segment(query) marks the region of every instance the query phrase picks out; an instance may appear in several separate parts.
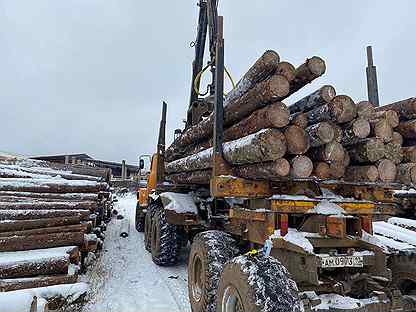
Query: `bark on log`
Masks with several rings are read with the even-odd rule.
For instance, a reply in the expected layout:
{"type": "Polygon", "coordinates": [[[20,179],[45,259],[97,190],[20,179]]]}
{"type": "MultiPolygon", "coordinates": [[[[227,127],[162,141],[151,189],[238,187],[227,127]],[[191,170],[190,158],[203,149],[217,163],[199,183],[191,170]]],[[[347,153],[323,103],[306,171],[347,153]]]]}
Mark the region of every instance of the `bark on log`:
{"type": "Polygon", "coordinates": [[[357,143],[362,139],[367,138],[370,134],[371,129],[370,127],[370,123],[366,120],[362,118],[358,118],[348,123],[342,127],[342,131],[341,142],[344,146],[348,145],[352,145],[357,143]]]}
{"type": "Polygon", "coordinates": [[[332,121],[338,123],[345,123],[350,121],[355,118],[357,113],[357,109],[355,104],[351,98],[345,95],[338,95],[328,104],[318,107],[308,112],[307,111],[308,120],[308,124],[315,124],[319,122],[326,121],[332,121]]]}
{"type": "Polygon", "coordinates": [[[89,210],[0,210],[0,220],[26,220],[48,218],[55,218],[74,217],[78,217],[82,220],[89,220],[90,214],[91,214],[89,210]]]}
{"type": "Polygon", "coordinates": [[[320,147],[311,149],[311,154],[310,152],[311,158],[315,161],[319,161],[328,162],[341,161],[344,159],[345,155],[345,151],[343,147],[340,143],[334,141],[332,142],[320,147]]]}
{"type": "Polygon", "coordinates": [[[396,128],[399,125],[400,121],[398,113],[392,110],[385,110],[383,111],[376,111],[371,119],[385,119],[388,121],[392,128],[396,128]]]}
{"type": "MultiPolygon", "coordinates": [[[[54,227],[58,227],[79,224],[81,221],[80,217],[76,216],[76,217],[51,218],[38,219],[30,220],[12,220],[0,221],[0,232],[21,231],[42,228],[54,227]]],[[[0,211],[0,216],[2,215],[0,211]]]]}
{"type": "Polygon", "coordinates": [[[0,237],[23,236],[37,235],[46,234],[58,233],[75,232],[81,232],[85,234],[86,234],[90,231],[92,227],[91,224],[85,223],[81,224],[53,227],[41,228],[35,229],[16,231],[4,232],[0,232],[0,237]]]}
{"type": "MultiPolygon", "coordinates": [[[[324,145],[333,141],[335,133],[333,128],[329,123],[325,122],[320,122],[320,123],[313,125],[312,125],[305,129],[309,137],[310,146],[313,147],[318,147],[324,145]]],[[[288,139],[288,145],[290,144],[288,139]]]]}
{"type": "Polygon", "coordinates": [[[303,129],[304,129],[307,127],[308,123],[308,118],[306,113],[296,113],[289,116],[289,122],[291,125],[295,125],[298,126],[303,129]]]}
{"type": "Polygon", "coordinates": [[[259,163],[250,165],[235,167],[233,169],[233,174],[242,178],[258,180],[259,179],[271,179],[271,180],[283,178],[288,176],[290,171],[290,165],[287,160],[282,158],[271,162],[259,163]]]}
{"type": "Polygon", "coordinates": [[[326,70],[326,66],[324,61],[320,57],[314,56],[313,58],[307,59],[305,63],[296,68],[294,80],[290,82],[290,94],[294,93],[305,86],[324,74],[326,70]]]}
{"type": "Polygon", "coordinates": [[[95,193],[106,190],[108,187],[108,183],[99,183],[92,181],[73,181],[59,180],[47,179],[43,180],[37,179],[10,179],[6,178],[4,179],[0,179],[0,191],[28,192],[43,193],[95,193]]]}
{"type": "Polygon", "coordinates": [[[354,145],[346,147],[351,158],[352,163],[358,164],[363,163],[372,163],[377,161],[385,157],[385,148],[383,143],[381,140],[374,138],[370,138],[362,141],[354,145]]]}
{"type": "Polygon", "coordinates": [[[88,210],[94,213],[98,207],[97,202],[17,202],[13,203],[9,202],[0,202],[0,210],[50,210],[48,209],[57,210],[88,210]]]}
{"type": "Polygon", "coordinates": [[[396,178],[398,182],[403,183],[408,185],[416,183],[416,163],[408,163],[404,164],[399,164],[397,167],[397,178],[396,178]]]}
{"type": "MultiPolygon", "coordinates": [[[[265,106],[270,103],[281,100],[287,96],[289,92],[289,83],[286,78],[280,75],[274,75],[271,78],[257,84],[244,94],[231,100],[225,100],[224,107],[224,126],[227,127],[232,125],[246,117],[256,110],[265,106]]],[[[209,117],[195,125],[185,130],[174,142],[167,150],[179,149],[187,145],[193,144],[209,137],[213,134],[214,116],[213,112],[209,117]]]]}
{"type": "Polygon", "coordinates": [[[66,246],[83,246],[84,242],[84,233],[70,232],[66,233],[57,233],[40,235],[22,236],[17,236],[5,238],[0,238],[0,251],[18,251],[48,248],[66,246]]]}
{"type": "Polygon", "coordinates": [[[4,279],[0,281],[0,292],[13,291],[17,290],[37,288],[42,287],[46,287],[55,285],[70,284],[76,283],[78,280],[78,275],[74,274],[75,275],[71,275],[65,274],[67,275],[43,276],[29,278],[19,279],[4,279]]]}
{"type": "Polygon", "coordinates": [[[396,180],[397,170],[396,166],[394,162],[388,159],[383,159],[377,162],[377,166],[379,174],[379,177],[381,181],[388,183],[394,182],[396,180]]]}
{"type": "Polygon", "coordinates": [[[170,174],[166,176],[166,180],[169,181],[179,184],[191,184],[206,185],[210,184],[211,170],[196,170],[198,171],[186,172],[182,172],[170,174]]]}
{"type": "Polygon", "coordinates": [[[357,104],[357,113],[358,117],[360,117],[364,119],[370,119],[374,116],[376,111],[375,107],[371,102],[367,101],[362,101],[358,103],[357,104]]]}
{"type": "Polygon", "coordinates": [[[335,88],[329,85],[326,85],[305,97],[293,104],[288,107],[290,114],[298,113],[299,112],[303,113],[311,110],[317,107],[330,103],[336,95],[335,88]]]}
{"type": "Polygon", "coordinates": [[[377,181],[379,177],[379,173],[377,167],[371,165],[369,166],[351,166],[346,169],[345,178],[346,181],[359,182],[373,182],[377,181]]]}
{"type": "Polygon", "coordinates": [[[315,164],[315,168],[313,174],[315,176],[319,179],[329,179],[331,176],[330,165],[325,162],[319,162],[315,164]]]}
{"type": "Polygon", "coordinates": [[[284,76],[289,82],[293,81],[295,79],[295,75],[296,69],[291,63],[287,62],[280,62],[277,66],[275,73],[275,74],[284,76]]]}
{"type": "Polygon", "coordinates": [[[252,66],[243,77],[239,81],[234,89],[228,93],[227,97],[227,101],[232,101],[240,97],[244,94],[256,84],[266,79],[270,76],[277,70],[279,63],[280,59],[279,54],[272,50],[267,50],[252,66]]]}
{"type": "MultiPolygon", "coordinates": [[[[285,136],[278,129],[265,129],[258,132],[237,140],[229,142],[223,144],[224,157],[231,165],[242,165],[280,159],[285,155],[287,149],[285,136]]],[[[210,148],[194,155],[190,156],[171,162],[166,165],[166,173],[173,173],[206,169],[211,168],[212,164],[212,148],[210,148]]]]}
{"type": "Polygon", "coordinates": [[[371,136],[379,139],[386,143],[390,142],[392,139],[393,133],[393,129],[390,123],[387,119],[383,118],[379,119],[370,121],[371,127],[371,136]]]}
{"type": "Polygon", "coordinates": [[[58,257],[57,256],[47,259],[41,259],[34,262],[29,261],[19,262],[0,263],[0,278],[6,278],[29,277],[41,275],[64,274],[68,274],[68,267],[70,263],[68,255],[63,255],[58,257]]]}
{"type": "Polygon", "coordinates": [[[306,156],[302,155],[299,155],[290,160],[291,167],[290,172],[291,177],[298,178],[306,178],[310,176],[312,174],[313,170],[313,164],[310,158],[306,156]]]}
{"type": "Polygon", "coordinates": [[[403,155],[403,160],[401,160],[405,163],[416,163],[416,146],[412,146],[408,147],[403,147],[402,146],[401,151],[403,155]]]}
{"type": "Polygon", "coordinates": [[[98,194],[90,193],[66,193],[62,194],[56,193],[38,193],[22,192],[4,191],[0,191],[0,202],[2,199],[2,197],[10,197],[8,196],[25,198],[34,199],[50,199],[74,201],[98,201],[98,194]]]}
{"type": "Polygon", "coordinates": [[[403,144],[403,138],[401,134],[395,131],[394,131],[392,136],[392,140],[391,143],[396,144],[402,146],[403,144]]]}
{"type": "Polygon", "coordinates": [[[413,119],[416,118],[416,98],[411,98],[404,100],[387,105],[377,108],[377,111],[393,110],[399,114],[400,119],[407,120],[413,119]]]}
{"type": "Polygon", "coordinates": [[[411,120],[409,121],[404,121],[400,122],[400,123],[396,130],[398,132],[406,139],[416,139],[416,120],[411,120]]]}
{"type": "Polygon", "coordinates": [[[393,161],[396,165],[402,162],[403,156],[400,145],[390,142],[390,143],[385,144],[385,158],[390,160],[393,161]]]}
{"type": "Polygon", "coordinates": [[[303,154],[307,152],[310,146],[309,138],[308,135],[305,130],[297,126],[291,125],[285,129],[284,134],[287,144],[287,152],[290,154],[298,155],[303,154]]]}

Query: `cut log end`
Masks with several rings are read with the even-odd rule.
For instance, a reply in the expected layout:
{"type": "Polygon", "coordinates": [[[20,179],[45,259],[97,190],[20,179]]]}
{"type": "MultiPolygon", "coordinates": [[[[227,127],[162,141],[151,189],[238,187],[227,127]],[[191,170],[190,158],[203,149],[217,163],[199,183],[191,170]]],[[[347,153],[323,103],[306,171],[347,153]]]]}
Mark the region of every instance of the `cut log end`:
{"type": "Polygon", "coordinates": [[[394,182],[396,178],[397,173],[397,169],[396,166],[393,161],[387,159],[383,159],[378,162],[378,167],[379,177],[381,181],[386,182],[394,182]]]}
{"type": "Polygon", "coordinates": [[[307,60],[307,66],[312,74],[316,77],[320,77],[321,76],[325,73],[326,69],[326,65],[324,60],[321,58],[317,56],[315,56],[307,60]]]}
{"type": "Polygon", "coordinates": [[[294,66],[288,62],[280,62],[277,66],[275,74],[284,76],[289,82],[294,80],[295,76],[295,72],[296,70],[294,66]]]}
{"type": "Polygon", "coordinates": [[[318,162],[315,167],[314,172],[314,174],[317,178],[322,179],[329,179],[331,176],[331,172],[329,164],[328,164],[324,162],[318,162]]]}
{"type": "Polygon", "coordinates": [[[313,164],[310,158],[306,156],[302,155],[298,155],[300,156],[297,156],[291,160],[291,176],[297,178],[306,178],[310,176],[312,174],[313,170],[313,164]]]}
{"type": "Polygon", "coordinates": [[[327,103],[329,103],[334,99],[336,95],[336,91],[334,87],[330,85],[324,85],[320,90],[320,95],[323,100],[327,103]]]}
{"type": "Polygon", "coordinates": [[[370,134],[371,130],[370,123],[366,120],[362,118],[358,118],[353,124],[353,131],[356,137],[362,139],[367,138],[370,134]]]}
{"type": "Polygon", "coordinates": [[[377,167],[370,165],[372,166],[351,166],[347,168],[345,176],[345,180],[349,181],[360,182],[358,181],[365,182],[374,182],[378,180],[379,174],[377,167]]]}
{"type": "Polygon", "coordinates": [[[289,92],[289,88],[290,88],[288,80],[283,76],[281,75],[273,75],[269,80],[269,81],[268,85],[271,97],[272,98],[279,100],[287,96],[289,92]]]}
{"type": "Polygon", "coordinates": [[[375,108],[373,104],[371,102],[367,101],[362,101],[358,103],[357,104],[357,113],[359,117],[363,118],[368,119],[373,117],[375,113],[375,108]]]}
{"type": "Polygon", "coordinates": [[[307,134],[304,129],[294,125],[292,125],[287,128],[284,133],[287,143],[287,149],[290,154],[301,155],[299,154],[304,154],[309,148],[309,139],[307,134]]]}
{"type": "Polygon", "coordinates": [[[334,116],[337,122],[340,123],[344,123],[348,122],[352,120],[356,117],[357,113],[357,109],[356,105],[352,99],[349,96],[345,95],[338,95],[331,101],[330,105],[332,108],[335,116],[334,116]]]}

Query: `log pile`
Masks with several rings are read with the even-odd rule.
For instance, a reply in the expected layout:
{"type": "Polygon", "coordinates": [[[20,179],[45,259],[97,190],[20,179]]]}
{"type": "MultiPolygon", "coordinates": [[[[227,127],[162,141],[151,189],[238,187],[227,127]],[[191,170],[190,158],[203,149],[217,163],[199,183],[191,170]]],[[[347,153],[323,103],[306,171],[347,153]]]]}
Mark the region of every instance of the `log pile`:
{"type": "MultiPolygon", "coordinates": [[[[357,182],[411,183],[416,182],[416,136],[416,101],[409,105],[410,100],[394,104],[377,109],[367,101],[356,103],[348,95],[337,95],[335,87],[328,85],[322,86],[307,96],[289,105],[283,103],[290,96],[324,74],[326,69],[325,63],[321,58],[314,56],[296,68],[288,62],[279,62],[278,53],[268,50],[249,70],[224,100],[224,142],[223,146],[224,158],[230,166],[230,174],[249,179],[260,179],[281,180],[297,178],[312,178],[321,180],[336,179],[357,182]]],[[[211,177],[214,115],[213,113],[208,117],[186,129],[182,133],[168,148],[165,153],[167,180],[182,184],[208,184],[211,177]]]]}
{"type": "Polygon", "coordinates": [[[103,233],[106,227],[105,222],[111,217],[112,203],[112,197],[109,186],[106,182],[101,173],[93,174],[83,171],[76,173],[71,171],[46,167],[44,162],[37,163],[32,161],[21,162],[0,160],[0,292],[42,287],[47,287],[53,285],[78,283],[78,273],[85,270],[84,261],[89,253],[98,251],[102,245],[103,233]]]}

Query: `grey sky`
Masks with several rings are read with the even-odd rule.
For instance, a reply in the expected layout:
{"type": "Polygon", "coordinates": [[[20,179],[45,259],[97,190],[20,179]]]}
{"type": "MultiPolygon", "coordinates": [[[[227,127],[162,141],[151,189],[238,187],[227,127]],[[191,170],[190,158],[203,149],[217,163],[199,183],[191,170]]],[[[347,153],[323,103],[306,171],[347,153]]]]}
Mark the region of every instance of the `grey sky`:
{"type": "MultiPolygon", "coordinates": [[[[193,51],[188,45],[195,38],[197,17],[197,1],[81,0],[0,0],[0,94],[1,116],[0,127],[1,139],[0,150],[24,154],[87,153],[99,159],[118,160],[124,158],[133,164],[140,153],[154,153],[162,100],[168,101],[168,139],[172,138],[174,129],[181,126],[188,102],[193,51]]],[[[283,59],[299,66],[308,56],[319,55],[326,60],[328,69],[326,75],[288,100],[289,103],[325,83],[332,83],[339,93],[349,94],[356,101],[366,99],[365,70],[365,45],[374,45],[375,62],[378,67],[380,95],[383,104],[415,95],[416,77],[413,73],[414,64],[416,20],[414,16],[416,1],[329,1],[258,0],[254,1],[222,0],[219,12],[225,16],[226,64],[237,80],[266,49],[276,49],[283,59]]]]}

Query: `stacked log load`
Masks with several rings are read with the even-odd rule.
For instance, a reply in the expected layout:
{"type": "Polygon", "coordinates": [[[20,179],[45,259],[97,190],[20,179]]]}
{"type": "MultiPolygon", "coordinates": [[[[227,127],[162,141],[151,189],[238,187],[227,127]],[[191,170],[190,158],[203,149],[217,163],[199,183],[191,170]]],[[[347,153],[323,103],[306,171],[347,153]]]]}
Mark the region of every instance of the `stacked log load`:
{"type": "MultiPolygon", "coordinates": [[[[328,85],[322,86],[307,96],[289,105],[282,103],[290,96],[325,73],[326,67],[324,60],[315,56],[296,68],[288,62],[281,62],[278,54],[273,51],[266,51],[249,70],[224,100],[224,158],[230,164],[233,175],[249,179],[262,179],[281,180],[297,178],[336,179],[357,182],[407,182],[413,180],[413,165],[402,164],[402,153],[412,151],[401,149],[403,135],[407,139],[416,139],[416,119],[412,120],[416,115],[400,111],[396,104],[377,109],[367,101],[356,103],[347,95],[337,95],[335,87],[328,85]]],[[[178,183],[207,184],[211,175],[214,115],[212,112],[209,117],[184,130],[165,152],[167,180],[178,183]]]]}
{"type": "Polygon", "coordinates": [[[95,258],[91,253],[97,252],[100,248],[104,238],[105,222],[110,216],[112,205],[112,197],[109,186],[102,177],[81,174],[66,170],[55,170],[45,162],[23,161],[6,161],[0,158],[0,292],[51,286],[52,285],[78,283],[78,274],[85,270],[87,259],[95,258]]]}

